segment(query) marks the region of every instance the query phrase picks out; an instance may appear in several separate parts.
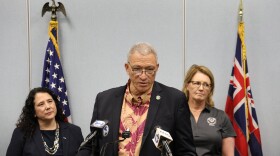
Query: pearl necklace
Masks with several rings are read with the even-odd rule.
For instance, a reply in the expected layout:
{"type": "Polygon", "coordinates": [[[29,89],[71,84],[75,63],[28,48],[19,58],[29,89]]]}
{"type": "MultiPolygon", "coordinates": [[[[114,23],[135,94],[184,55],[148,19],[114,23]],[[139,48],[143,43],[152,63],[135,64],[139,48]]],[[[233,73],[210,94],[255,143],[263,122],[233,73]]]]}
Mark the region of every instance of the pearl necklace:
{"type": "Polygon", "coordinates": [[[45,149],[46,152],[51,155],[54,155],[57,151],[59,147],[59,130],[58,125],[55,132],[55,138],[53,147],[49,148],[51,147],[48,147],[47,143],[45,142],[43,137],[41,133],[41,135],[45,149]]]}

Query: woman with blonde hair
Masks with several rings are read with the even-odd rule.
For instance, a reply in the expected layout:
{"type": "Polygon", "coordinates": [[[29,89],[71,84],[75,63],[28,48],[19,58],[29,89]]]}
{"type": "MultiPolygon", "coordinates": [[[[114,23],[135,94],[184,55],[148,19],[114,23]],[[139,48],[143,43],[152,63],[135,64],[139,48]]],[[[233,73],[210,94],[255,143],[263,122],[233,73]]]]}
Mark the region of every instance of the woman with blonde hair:
{"type": "Polygon", "coordinates": [[[214,81],[214,77],[211,71],[207,67],[203,66],[196,65],[192,65],[186,74],[184,81],[183,89],[182,89],[186,96],[191,113],[190,119],[191,119],[192,128],[194,140],[195,145],[198,156],[212,155],[234,156],[234,138],[236,135],[229,119],[225,112],[214,107],[213,94],[215,85],[214,81]]]}

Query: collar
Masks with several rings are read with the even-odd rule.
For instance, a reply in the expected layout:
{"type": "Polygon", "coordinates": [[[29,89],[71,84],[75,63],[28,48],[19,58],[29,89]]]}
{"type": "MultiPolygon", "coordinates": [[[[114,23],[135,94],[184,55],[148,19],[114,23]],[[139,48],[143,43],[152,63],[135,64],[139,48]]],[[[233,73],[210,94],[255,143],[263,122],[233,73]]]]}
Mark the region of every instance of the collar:
{"type": "Polygon", "coordinates": [[[129,89],[130,84],[130,80],[128,80],[128,81],[125,93],[125,99],[126,99],[132,103],[133,105],[137,105],[138,106],[142,104],[146,104],[148,103],[149,105],[150,101],[152,90],[153,87],[152,87],[145,93],[140,96],[137,96],[139,97],[133,95],[130,91],[130,87],[129,89]]]}
{"type": "Polygon", "coordinates": [[[203,111],[205,111],[210,112],[211,108],[207,103],[203,111]]]}

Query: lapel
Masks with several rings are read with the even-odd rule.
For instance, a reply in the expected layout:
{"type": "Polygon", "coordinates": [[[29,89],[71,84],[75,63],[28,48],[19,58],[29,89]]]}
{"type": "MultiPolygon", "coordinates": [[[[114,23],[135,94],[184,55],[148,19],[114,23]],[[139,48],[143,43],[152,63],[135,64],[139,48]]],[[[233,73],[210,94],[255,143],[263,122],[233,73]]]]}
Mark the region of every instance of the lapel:
{"type": "Polygon", "coordinates": [[[66,156],[68,155],[67,150],[68,152],[69,146],[69,142],[68,140],[70,139],[69,132],[68,125],[62,122],[59,122],[60,130],[60,132],[59,130],[60,135],[59,139],[61,139],[63,148],[63,155],[66,156]]]}
{"type": "MultiPolygon", "coordinates": [[[[125,85],[120,88],[119,91],[117,91],[115,95],[112,99],[112,103],[116,104],[112,108],[112,116],[110,115],[108,116],[111,116],[111,125],[113,136],[112,135],[113,139],[111,140],[118,140],[119,129],[120,119],[121,112],[123,101],[125,90],[127,86],[125,85]]],[[[117,153],[118,151],[118,146],[114,146],[114,153],[117,153]]],[[[117,143],[116,145],[118,145],[117,143]]]]}
{"type": "Polygon", "coordinates": [[[157,99],[158,96],[161,97],[160,91],[161,93],[161,88],[157,82],[155,80],[155,83],[154,83],[151,97],[150,102],[148,113],[145,125],[144,133],[142,139],[141,147],[140,151],[142,149],[143,145],[145,142],[149,133],[150,132],[153,125],[154,120],[156,116],[160,103],[160,99],[157,99]]]}
{"type": "Polygon", "coordinates": [[[36,146],[38,148],[33,148],[36,149],[38,151],[39,155],[46,155],[46,154],[43,143],[41,133],[38,125],[35,130],[33,138],[36,146]]]}

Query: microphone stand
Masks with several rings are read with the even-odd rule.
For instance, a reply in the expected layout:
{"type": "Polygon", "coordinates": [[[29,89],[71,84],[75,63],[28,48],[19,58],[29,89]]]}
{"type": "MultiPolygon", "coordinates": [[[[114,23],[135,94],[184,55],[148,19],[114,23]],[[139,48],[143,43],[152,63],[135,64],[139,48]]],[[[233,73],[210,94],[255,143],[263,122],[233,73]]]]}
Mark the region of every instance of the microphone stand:
{"type": "Polygon", "coordinates": [[[94,138],[91,142],[92,147],[91,145],[92,151],[90,156],[95,156],[97,152],[96,153],[97,142],[97,138],[94,138]]]}
{"type": "Polygon", "coordinates": [[[82,147],[90,140],[96,135],[97,131],[93,131],[95,132],[93,133],[89,136],[85,138],[85,139],[81,144],[78,150],[78,153],[82,147]]]}
{"type": "Polygon", "coordinates": [[[114,144],[124,141],[125,139],[130,137],[130,133],[129,129],[127,130],[122,133],[122,138],[124,139],[120,140],[119,140],[107,143],[103,145],[100,151],[100,156],[104,156],[105,154],[105,150],[106,152],[107,145],[112,144],[114,144]]]}
{"type": "Polygon", "coordinates": [[[163,155],[165,153],[166,156],[173,156],[168,144],[166,140],[162,140],[163,149],[162,150],[162,154],[160,155],[163,155]]]}
{"type": "Polygon", "coordinates": [[[127,138],[124,138],[124,139],[111,142],[107,143],[103,145],[100,151],[100,155],[103,156],[105,155],[105,150],[106,152],[107,145],[112,144],[118,143],[123,141],[127,138]]]}

